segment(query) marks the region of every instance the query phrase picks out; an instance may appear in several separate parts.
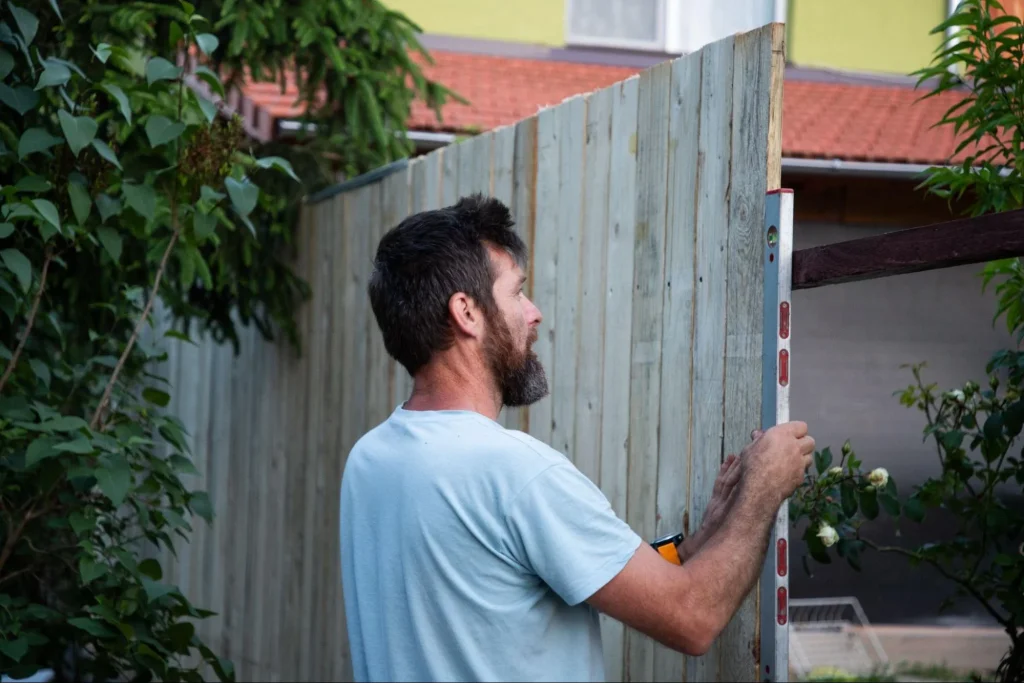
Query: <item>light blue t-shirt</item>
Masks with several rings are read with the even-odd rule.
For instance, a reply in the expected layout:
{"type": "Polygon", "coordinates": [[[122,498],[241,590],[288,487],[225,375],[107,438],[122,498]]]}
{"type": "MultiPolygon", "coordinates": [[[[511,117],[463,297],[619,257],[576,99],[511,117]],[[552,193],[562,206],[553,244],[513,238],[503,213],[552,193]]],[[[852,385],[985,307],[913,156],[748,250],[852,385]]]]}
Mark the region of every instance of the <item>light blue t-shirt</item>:
{"type": "Polygon", "coordinates": [[[506,430],[496,422],[471,411],[409,411],[399,406],[389,419],[361,438],[349,454],[342,481],[340,518],[343,594],[354,674],[356,681],[605,681],[599,614],[584,601],[618,574],[643,540],[615,514],[603,493],[562,454],[521,431],[506,430]]]}

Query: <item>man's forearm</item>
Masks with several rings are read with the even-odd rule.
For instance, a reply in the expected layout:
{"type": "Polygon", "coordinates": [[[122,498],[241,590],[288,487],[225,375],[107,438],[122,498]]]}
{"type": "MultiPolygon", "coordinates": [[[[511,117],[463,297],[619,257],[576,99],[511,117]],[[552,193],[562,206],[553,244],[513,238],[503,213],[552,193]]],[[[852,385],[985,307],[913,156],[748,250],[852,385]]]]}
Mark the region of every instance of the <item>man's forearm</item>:
{"type": "Polygon", "coordinates": [[[711,617],[709,626],[717,631],[724,627],[756,582],[763,564],[776,511],[771,500],[763,493],[754,490],[744,482],[730,513],[719,529],[708,538],[697,553],[688,559],[684,567],[694,577],[691,585],[695,587],[692,597],[697,603],[692,608],[711,617]]]}

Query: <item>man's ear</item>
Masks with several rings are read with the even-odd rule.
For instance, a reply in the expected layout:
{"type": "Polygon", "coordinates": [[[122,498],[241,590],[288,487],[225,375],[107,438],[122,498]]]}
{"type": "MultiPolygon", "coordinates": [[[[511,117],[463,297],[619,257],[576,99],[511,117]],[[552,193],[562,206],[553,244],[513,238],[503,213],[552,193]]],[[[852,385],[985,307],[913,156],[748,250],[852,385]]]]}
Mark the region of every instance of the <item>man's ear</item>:
{"type": "Polygon", "coordinates": [[[482,313],[474,300],[468,295],[462,292],[457,292],[450,297],[448,307],[456,333],[475,338],[482,335],[483,321],[482,313]]]}

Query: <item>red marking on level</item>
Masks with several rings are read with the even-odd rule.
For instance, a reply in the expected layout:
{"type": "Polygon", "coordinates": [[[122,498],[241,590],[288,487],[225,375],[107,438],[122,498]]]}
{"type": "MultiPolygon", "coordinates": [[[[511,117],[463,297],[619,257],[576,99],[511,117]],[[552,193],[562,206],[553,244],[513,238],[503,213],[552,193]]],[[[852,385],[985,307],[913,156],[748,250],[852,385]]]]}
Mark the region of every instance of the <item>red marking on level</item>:
{"type": "Polygon", "coordinates": [[[777,572],[780,577],[786,576],[788,570],[787,565],[788,556],[787,553],[787,544],[786,539],[779,539],[777,542],[777,572]]]}
{"type": "Polygon", "coordinates": [[[795,191],[793,189],[785,188],[781,188],[779,189],[775,189],[767,191],[767,195],[780,194],[791,194],[795,191]]]}
{"type": "Polygon", "coordinates": [[[777,594],[778,598],[777,621],[779,625],[785,625],[788,620],[787,595],[786,587],[779,587],[777,594]]]}
{"type": "Polygon", "coordinates": [[[788,339],[790,332],[790,306],[788,302],[782,302],[780,305],[780,327],[779,334],[782,339],[788,339]]]}
{"type": "Polygon", "coordinates": [[[781,386],[787,386],[789,379],[789,352],[785,349],[779,350],[779,382],[781,386]]]}

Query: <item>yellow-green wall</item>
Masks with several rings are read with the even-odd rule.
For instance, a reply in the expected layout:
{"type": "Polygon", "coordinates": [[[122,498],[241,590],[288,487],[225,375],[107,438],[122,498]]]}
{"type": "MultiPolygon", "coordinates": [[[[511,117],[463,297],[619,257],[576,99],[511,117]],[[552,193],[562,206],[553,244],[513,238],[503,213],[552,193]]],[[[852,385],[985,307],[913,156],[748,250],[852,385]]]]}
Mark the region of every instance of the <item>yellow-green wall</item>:
{"type": "Polygon", "coordinates": [[[928,65],[935,49],[942,42],[941,34],[930,35],[930,31],[946,18],[947,0],[789,0],[787,55],[789,62],[798,66],[833,68],[848,70],[906,74],[928,65]]]}
{"type": "Polygon", "coordinates": [[[560,0],[384,0],[385,5],[406,15],[426,33],[473,38],[558,46],[564,45],[564,3],[560,0]]]}

